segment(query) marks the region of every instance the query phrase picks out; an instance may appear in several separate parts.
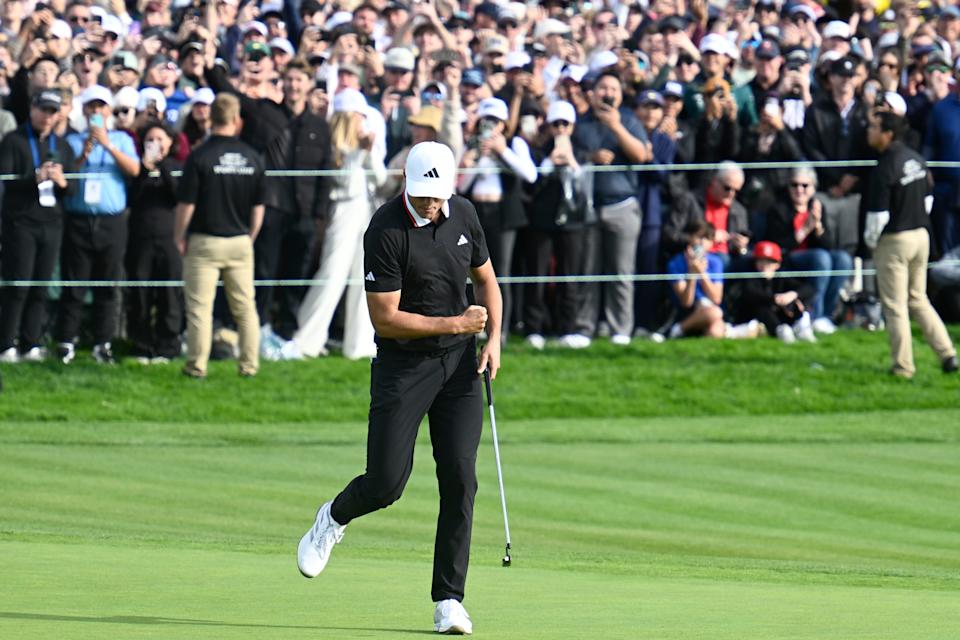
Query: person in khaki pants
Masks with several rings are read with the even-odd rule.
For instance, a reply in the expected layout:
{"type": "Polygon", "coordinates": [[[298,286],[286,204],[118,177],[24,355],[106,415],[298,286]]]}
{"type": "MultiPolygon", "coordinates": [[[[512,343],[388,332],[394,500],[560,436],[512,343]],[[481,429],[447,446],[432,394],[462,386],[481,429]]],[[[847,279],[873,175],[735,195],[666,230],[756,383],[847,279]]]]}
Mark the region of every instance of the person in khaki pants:
{"type": "Polygon", "coordinates": [[[211,108],[212,131],[210,138],[194,150],[187,160],[179,186],[176,215],[175,238],[181,254],[185,256],[184,268],[188,351],[184,374],[198,379],[206,376],[212,338],[212,315],[217,281],[222,278],[230,310],[238,326],[240,353],[238,365],[240,376],[256,375],[259,364],[259,320],[255,304],[253,244],[263,220],[263,164],[256,151],[236,137],[242,125],[239,100],[231,94],[219,94],[211,108]]]}
{"type": "Polygon", "coordinates": [[[874,250],[878,287],[890,340],[893,361],[891,373],[904,378],[912,378],[915,372],[910,321],[911,317],[918,323],[926,340],[940,359],[943,373],[955,373],[958,368],[956,352],[944,325],[927,297],[926,282],[930,240],[929,232],[930,186],[927,167],[922,157],[899,140],[907,127],[904,118],[889,111],[877,111],[872,117],[867,131],[869,144],[881,154],[875,171],[871,174],[864,239],[866,245],[874,250]]]}

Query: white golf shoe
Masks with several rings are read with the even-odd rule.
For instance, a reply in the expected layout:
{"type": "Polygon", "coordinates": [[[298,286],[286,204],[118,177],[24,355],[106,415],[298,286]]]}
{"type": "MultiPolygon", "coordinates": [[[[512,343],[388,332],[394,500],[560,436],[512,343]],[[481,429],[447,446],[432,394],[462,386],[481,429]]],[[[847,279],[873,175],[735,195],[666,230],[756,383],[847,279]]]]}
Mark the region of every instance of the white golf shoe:
{"type": "Polygon", "coordinates": [[[330,515],[332,500],[320,507],[313,525],[302,538],[298,546],[298,568],[303,576],[309,578],[316,577],[325,567],[330,557],[333,547],[343,539],[345,525],[341,526],[330,515]]]}
{"type": "Polygon", "coordinates": [[[437,602],[434,614],[435,630],[437,633],[468,635],[472,634],[472,621],[463,606],[459,601],[452,599],[448,599],[437,602]]]}

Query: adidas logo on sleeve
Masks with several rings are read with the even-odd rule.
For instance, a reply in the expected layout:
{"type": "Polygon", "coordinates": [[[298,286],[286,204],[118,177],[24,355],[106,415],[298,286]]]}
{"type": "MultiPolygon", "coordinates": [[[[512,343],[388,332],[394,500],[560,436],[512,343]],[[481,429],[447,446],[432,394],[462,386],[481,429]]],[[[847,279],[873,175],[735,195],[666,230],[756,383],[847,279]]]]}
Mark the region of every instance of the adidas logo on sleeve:
{"type": "Polygon", "coordinates": [[[423,174],[425,176],[423,177],[434,178],[440,178],[440,176],[436,168],[434,167],[429,171],[423,174]]]}
{"type": "Polygon", "coordinates": [[[372,271],[365,276],[365,280],[371,282],[375,282],[376,280],[374,275],[372,271]]]}

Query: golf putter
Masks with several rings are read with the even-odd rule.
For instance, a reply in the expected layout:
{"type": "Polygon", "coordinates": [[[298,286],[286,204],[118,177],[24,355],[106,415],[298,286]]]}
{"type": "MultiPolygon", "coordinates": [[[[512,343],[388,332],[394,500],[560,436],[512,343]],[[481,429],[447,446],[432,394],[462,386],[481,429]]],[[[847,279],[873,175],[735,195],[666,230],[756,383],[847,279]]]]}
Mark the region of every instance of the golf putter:
{"type": "Polygon", "coordinates": [[[486,390],[493,439],[495,458],[498,476],[500,496],[503,514],[506,541],[505,554],[502,560],[502,566],[507,567],[511,566],[511,541],[508,520],[508,515],[504,487],[497,432],[492,388],[489,369],[485,368],[483,373],[486,390]]]}

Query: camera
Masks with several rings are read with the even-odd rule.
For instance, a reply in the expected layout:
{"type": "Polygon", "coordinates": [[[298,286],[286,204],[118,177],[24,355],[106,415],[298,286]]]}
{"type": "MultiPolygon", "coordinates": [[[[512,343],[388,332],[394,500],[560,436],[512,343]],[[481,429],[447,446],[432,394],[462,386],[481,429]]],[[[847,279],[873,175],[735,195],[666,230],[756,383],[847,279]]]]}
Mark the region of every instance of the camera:
{"type": "Polygon", "coordinates": [[[488,120],[481,120],[478,126],[479,136],[481,140],[489,140],[493,135],[494,129],[496,125],[492,122],[488,120]]]}
{"type": "Polygon", "coordinates": [[[692,246],[692,252],[694,260],[702,260],[706,255],[706,251],[702,244],[696,244],[692,246]]]}

